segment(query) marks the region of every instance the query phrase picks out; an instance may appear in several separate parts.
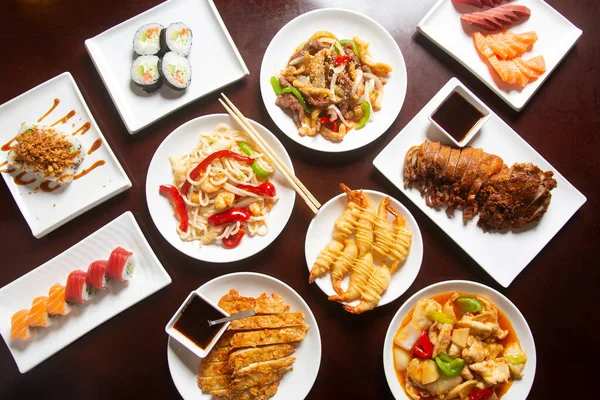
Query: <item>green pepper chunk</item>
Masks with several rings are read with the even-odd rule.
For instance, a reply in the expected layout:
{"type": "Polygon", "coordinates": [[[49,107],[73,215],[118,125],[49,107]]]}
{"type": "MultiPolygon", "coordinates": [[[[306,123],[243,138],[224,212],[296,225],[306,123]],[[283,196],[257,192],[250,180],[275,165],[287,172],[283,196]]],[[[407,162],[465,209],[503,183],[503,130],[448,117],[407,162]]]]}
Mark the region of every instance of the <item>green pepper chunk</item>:
{"type": "MultiPolygon", "coordinates": [[[[270,173],[264,170],[258,165],[256,161],[254,161],[251,165],[251,167],[254,172],[259,178],[264,179],[268,178],[270,175],[270,173]]],[[[245,155],[250,156],[252,155],[252,151],[249,145],[245,142],[240,142],[239,145],[240,149],[245,155]]]]}
{"type": "Polygon", "coordinates": [[[435,358],[435,361],[442,373],[448,377],[454,377],[460,375],[465,365],[465,361],[460,358],[454,358],[446,354],[441,354],[435,358]]]}
{"type": "Polygon", "coordinates": [[[455,302],[459,310],[462,314],[471,313],[476,313],[482,311],[482,303],[478,300],[472,297],[458,297],[455,302]]]}
{"type": "Polygon", "coordinates": [[[451,316],[439,311],[430,311],[430,312],[426,314],[429,319],[439,323],[446,324],[456,324],[456,319],[452,316],[451,316]]]}
{"type": "Polygon", "coordinates": [[[282,89],[277,78],[278,77],[273,76],[270,78],[270,82],[273,88],[276,95],[282,94],[281,93],[282,89]]]}
{"type": "Polygon", "coordinates": [[[363,115],[360,120],[358,124],[356,125],[355,129],[358,130],[362,129],[369,120],[370,118],[371,111],[371,107],[368,101],[364,100],[361,104],[363,115]]]}
{"type": "Polygon", "coordinates": [[[359,52],[358,47],[354,41],[349,39],[344,39],[339,41],[342,46],[344,46],[347,44],[351,44],[353,48],[353,51],[356,56],[359,56],[359,52]]]}
{"type": "Polygon", "coordinates": [[[299,90],[294,87],[288,87],[281,89],[280,94],[291,93],[297,98],[306,113],[311,113],[311,111],[308,107],[302,95],[299,90]]]}
{"type": "Polygon", "coordinates": [[[509,363],[514,365],[526,363],[526,359],[524,355],[522,354],[511,354],[509,355],[505,355],[504,357],[509,363]]]}

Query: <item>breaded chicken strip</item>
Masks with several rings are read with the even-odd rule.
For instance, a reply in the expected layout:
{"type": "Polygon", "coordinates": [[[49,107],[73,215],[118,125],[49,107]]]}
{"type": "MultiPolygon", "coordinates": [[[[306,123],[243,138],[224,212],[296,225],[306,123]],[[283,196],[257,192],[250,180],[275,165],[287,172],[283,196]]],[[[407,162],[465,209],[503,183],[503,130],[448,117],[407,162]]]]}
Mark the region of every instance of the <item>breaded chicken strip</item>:
{"type": "Polygon", "coordinates": [[[295,357],[288,357],[282,359],[263,362],[249,365],[235,372],[232,376],[229,388],[231,391],[235,392],[258,386],[264,386],[276,380],[291,368],[292,365],[295,361],[295,357]]]}
{"type": "Polygon", "coordinates": [[[206,362],[203,360],[200,364],[198,372],[198,375],[202,377],[218,376],[223,375],[228,375],[232,373],[232,372],[227,361],[215,362],[206,362]]]}
{"type": "Polygon", "coordinates": [[[296,351],[293,346],[288,344],[280,344],[276,345],[273,345],[261,347],[249,348],[238,350],[231,353],[228,361],[230,370],[238,370],[251,364],[261,362],[283,358],[292,354],[296,351]]]}
{"type": "Polygon", "coordinates": [[[258,314],[277,314],[285,312],[289,310],[289,305],[285,304],[283,298],[274,293],[269,297],[264,293],[257,298],[244,297],[240,296],[238,291],[232,288],[230,292],[219,300],[218,306],[230,314],[234,314],[252,309],[258,314]]]}
{"type": "Polygon", "coordinates": [[[303,325],[304,319],[304,313],[300,312],[293,312],[289,313],[285,313],[272,315],[260,315],[232,321],[228,329],[240,331],[247,330],[251,330],[271,328],[277,328],[297,326],[303,325]]]}
{"type": "MultiPolygon", "coordinates": [[[[201,362],[214,362],[227,361],[229,358],[230,349],[228,342],[227,346],[217,347],[218,343],[201,362]]],[[[231,339],[229,337],[229,342],[231,339]]]]}
{"type": "Polygon", "coordinates": [[[267,385],[254,387],[237,392],[231,392],[230,390],[226,389],[211,392],[211,394],[218,399],[229,400],[266,400],[275,395],[278,389],[280,379],[279,379],[267,385]]]}
{"type": "Polygon", "coordinates": [[[235,332],[228,331],[223,334],[219,340],[218,340],[213,349],[228,347],[229,349],[231,339],[232,339],[235,333],[235,332]]]}
{"type": "Polygon", "coordinates": [[[306,325],[301,325],[303,326],[285,328],[260,330],[256,331],[242,332],[235,333],[230,342],[232,349],[246,347],[254,347],[258,346],[276,344],[297,342],[303,340],[310,327],[306,325]]]}
{"type": "Polygon", "coordinates": [[[229,388],[230,380],[230,375],[220,375],[222,376],[206,377],[202,377],[198,376],[197,379],[198,385],[204,393],[209,393],[216,390],[225,389],[229,388]]]}

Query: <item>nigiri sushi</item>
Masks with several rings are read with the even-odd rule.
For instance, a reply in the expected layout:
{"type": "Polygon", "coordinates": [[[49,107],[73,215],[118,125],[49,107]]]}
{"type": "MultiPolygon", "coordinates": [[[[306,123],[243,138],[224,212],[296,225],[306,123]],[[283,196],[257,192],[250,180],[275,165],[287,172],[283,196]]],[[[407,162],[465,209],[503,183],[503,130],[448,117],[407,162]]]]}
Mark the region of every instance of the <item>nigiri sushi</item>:
{"type": "Polygon", "coordinates": [[[89,302],[89,294],[91,290],[86,281],[86,273],[81,270],[75,270],[69,274],[67,280],[65,296],[67,302],[74,303],[81,303],[83,304],[89,302]]]}
{"type": "Polygon", "coordinates": [[[51,324],[47,310],[48,297],[44,296],[40,296],[35,298],[32,303],[32,306],[29,312],[28,317],[28,323],[30,327],[47,327],[51,324]]]}
{"type": "Polygon", "coordinates": [[[64,286],[57,283],[50,288],[49,293],[49,299],[47,304],[47,308],[48,314],[53,315],[66,315],[70,313],[71,309],[69,305],[66,301],[65,293],[66,289],[64,286]]]}
{"type": "Polygon", "coordinates": [[[11,339],[19,339],[27,341],[33,336],[31,331],[29,327],[28,319],[30,310],[24,309],[16,312],[11,318],[11,339]]]}
{"type": "Polygon", "coordinates": [[[106,290],[106,274],[108,263],[108,261],[102,260],[98,260],[100,261],[95,261],[90,264],[86,277],[86,283],[90,286],[97,289],[106,290]]]}
{"type": "Polygon", "coordinates": [[[132,252],[127,251],[121,247],[118,247],[113,250],[108,260],[107,275],[110,278],[122,281],[129,280],[133,274],[135,266],[135,258],[132,252]]]}

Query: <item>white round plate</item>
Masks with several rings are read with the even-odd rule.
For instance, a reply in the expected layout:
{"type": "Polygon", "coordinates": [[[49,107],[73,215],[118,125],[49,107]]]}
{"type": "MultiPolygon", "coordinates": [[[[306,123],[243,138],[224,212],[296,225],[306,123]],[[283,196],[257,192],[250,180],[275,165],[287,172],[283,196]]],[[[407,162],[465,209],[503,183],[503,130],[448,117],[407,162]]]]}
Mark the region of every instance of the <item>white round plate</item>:
{"type": "MultiPolygon", "coordinates": [[[[174,247],[183,253],[198,260],[216,263],[232,262],[247,258],[261,251],[277,238],[287,223],[293,210],[296,193],[287,183],[284,177],[277,170],[270,180],[275,186],[280,197],[271,211],[267,220],[270,230],[266,236],[245,236],[238,247],[231,249],[227,249],[218,244],[199,247],[199,241],[186,242],[181,240],[176,230],[178,222],[175,216],[171,202],[167,197],[159,194],[159,186],[163,184],[173,184],[173,175],[168,156],[185,154],[192,150],[198,143],[200,133],[213,131],[218,124],[225,123],[236,129],[240,127],[226,114],[205,115],[191,120],[174,130],[161,144],[156,151],[152,159],[148,170],[146,182],[146,198],[150,214],[155,225],[165,239],[174,247]]],[[[259,133],[289,168],[293,173],[293,166],[290,158],[286,150],[276,137],[262,125],[250,120],[253,125],[259,133]]]]}
{"type": "Polygon", "coordinates": [[[511,387],[506,394],[502,396],[502,400],[525,400],[528,395],[533,384],[536,368],[536,351],[532,333],[523,315],[511,301],[499,292],[487,286],[475,282],[460,280],[453,280],[436,283],[425,288],[416,293],[404,303],[392,319],[385,338],[383,352],[383,360],[385,375],[392,393],[397,400],[412,400],[406,394],[398,381],[394,366],[393,353],[393,339],[403,320],[419,300],[443,293],[456,291],[464,293],[480,295],[488,299],[505,314],[510,321],[527,356],[527,360],[523,379],[514,381],[511,387]]]}
{"type": "MultiPolygon", "coordinates": [[[[296,359],[292,371],[285,374],[273,400],[292,399],[305,399],[312,387],[318,374],[321,358],[321,340],[318,325],[310,308],[294,289],[279,280],[263,274],[243,272],[226,275],[216,278],[202,285],[198,290],[210,300],[216,304],[222,296],[228,293],[230,289],[235,288],[243,296],[257,297],[264,292],[268,295],[275,293],[281,296],[290,307],[290,311],[299,311],[305,314],[305,322],[310,328],[304,340],[296,347],[296,351],[293,355],[296,359]]],[[[213,400],[211,394],[203,394],[198,387],[196,378],[200,359],[190,351],[173,339],[169,338],[167,348],[167,355],[170,372],[174,383],[184,400],[199,399],[213,400]]]]}
{"type": "Polygon", "coordinates": [[[324,152],[345,152],[365,146],[378,138],[388,129],[398,116],[404,102],[407,88],[407,75],[405,62],[402,53],[394,39],[385,28],[369,17],[353,11],[342,9],[329,8],[316,10],[300,15],[288,23],[274,36],[267,49],[263,58],[260,74],[260,85],[262,97],[269,114],[277,126],[290,138],[305,147],[324,152]],[[321,30],[330,31],[340,39],[350,39],[356,35],[369,43],[369,50],[374,60],[389,64],[393,69],[384,88],[384,98],[381,111],[373,113],[372,120],[361,131],[351,130],[341,143],[333,143],[318,135],[314,137],[301,137],[292,118],[275,104],[276,96],[270,83],[270,78],[278,74],[287,64],[296,47],[307,40],[316,32],[321,30]]]}
{"type": "MultiPolygon", "coordinates": [[[[419,272],[422,263],[423,253],[423,245],[421,233],[414,217],[400,202],[390,196],[392,206],[401,212],[405,218],[407,225],[412,233],[412,241],[409,256],[403,265],[394,273],[389,287],[383,294],[378,306],[382,306],[393,301],[402,295],[414,281],[419,272]]],[[[334,222],[345,210],[347,202],[347,195],[343,193],[330,200],[322,206],[318,213],[312,220],[307,232],[305,244],[305,255],[309,272],[319,253],[332,239],[334,222]]],[[[329,274],[325,274],[315,280],[320,289],[328,296],[335,294],[329,274]]],[[[369,190],[363,190],[368,196],[376,211],[381,200],[389,196],[380,192],[369,190]]],[[[345,277],[341,284],[344,289],[348,286],[349,278],[345,277]]],[[[388,213],[388,221],[392,223],[393,217],[388,213]]],[[[348,304],[355,305],[360,302],[357,300],[348,304]]]]}

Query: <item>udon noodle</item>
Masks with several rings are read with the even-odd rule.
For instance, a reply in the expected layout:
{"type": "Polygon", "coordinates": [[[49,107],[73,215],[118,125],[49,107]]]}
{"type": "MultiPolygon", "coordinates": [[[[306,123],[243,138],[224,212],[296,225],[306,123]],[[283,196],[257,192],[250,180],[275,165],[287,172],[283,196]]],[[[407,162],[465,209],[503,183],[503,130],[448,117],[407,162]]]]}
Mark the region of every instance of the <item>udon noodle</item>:
{"type": "Polygon", "coordinates": [[[194,180],[189,176],[194,168],[211,154],[221,150],[229,150],[239,154],[244,154],[240,147],[240,143],[245,142],[251,147],[252,153],[251,157],[255,159],[257,167],[268,173],[274,172],[274,167],[269,161],[250,141],[242,132],[233,129],[225,124],[219,124],[213,132],[201,133],[198,144],[187,154],[179,156],[171,156],[170,160],[174,175],[174,185],[180,190],[186,180],[191,184],[186,194],[182,194],[189,220],[189,228],[185,232],[178,228],[178,233],[182,241],[200,241],[200,246],[213,243],[236,234],[241,229],[250,236],[258,235],[263,236],[269,232],[267,217],[273,205],[278,199],[278,195],[271,197],[250,192],[236,186],[241,185],[250,185],[257,186],[265,182],[255,172],[251,165],[231,158],[218,158],[212,161],[202,173],[194,180]],[[221,213],[233,207],[247,209],[253,214],[247,221],[239,221],[220,226],[211,226],[208,221],[209,216],[221,213]]]}

